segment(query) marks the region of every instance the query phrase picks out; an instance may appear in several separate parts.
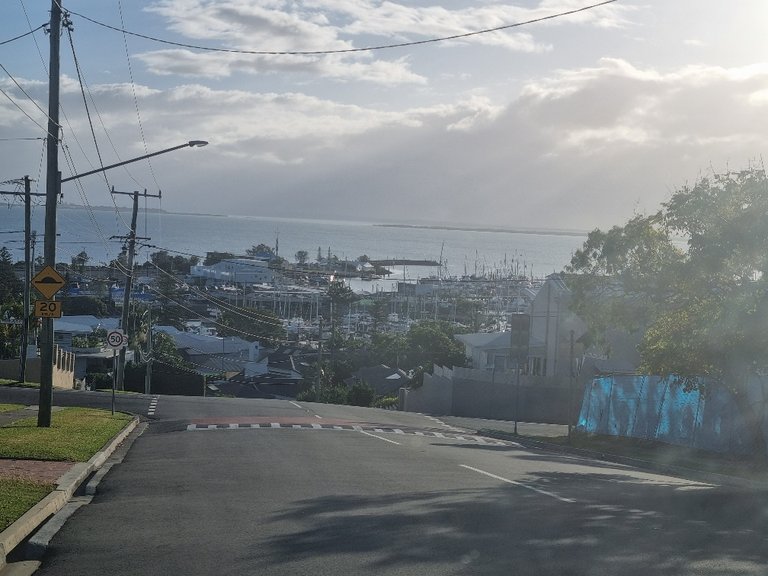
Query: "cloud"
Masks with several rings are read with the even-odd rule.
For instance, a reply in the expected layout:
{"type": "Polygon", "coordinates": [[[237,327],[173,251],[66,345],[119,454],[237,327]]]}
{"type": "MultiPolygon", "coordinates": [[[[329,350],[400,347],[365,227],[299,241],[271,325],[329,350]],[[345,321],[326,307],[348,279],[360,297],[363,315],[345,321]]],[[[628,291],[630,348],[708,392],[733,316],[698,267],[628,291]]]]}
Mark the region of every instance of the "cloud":
{"type": "MultiPolygon", "coordinates": [[[[420,6],[365,0],[307,0],[292,2],[276,0],[164,0],[147,7],[147,11],[164,17],[172,30],[191,40],[234,50],[278,52],[334,51],[460,35],[517,23],[581,7],[575,0],[543,1],[531,9],[497,3],[487,3],[467,8],[451,9],[440,6],[420,6]]],[[[352,79],[385,84],[425,84],[426,78],[410,70],[408,60],[404,58],[389,59],[384,52],[353,53],[330,55],[255,55],[202,52],[184,49],[146,51],[138,56],[154,74],[223,79],[242,72],[249,74],[296,73],[347,81],[352,79]]],[[[444,43],[444,47],[470,44],[500,47],[517,53],[539,53],[553,50],[552,44],[536,41],[532,33],[522,29],[510,29],[463,38],[444,43]]],[[[603,27],[616,27],[626,24],[622,15],[630,10],[624,7],[611,5],[563,18],[562,22],[603,27]]],[[[547,21],[548,26],[561,24],[560,19],[547,21]]]]}

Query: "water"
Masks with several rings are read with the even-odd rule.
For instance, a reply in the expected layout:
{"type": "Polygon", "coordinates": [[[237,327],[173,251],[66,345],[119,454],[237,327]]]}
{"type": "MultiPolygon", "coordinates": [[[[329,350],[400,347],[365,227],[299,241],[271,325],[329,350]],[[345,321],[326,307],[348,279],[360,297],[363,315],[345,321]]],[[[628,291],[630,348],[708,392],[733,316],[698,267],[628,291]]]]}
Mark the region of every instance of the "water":
{"type": "MultiPolygon", "coordinates": [[[[159,212],[143,213],[140,209],[136,235],[152,239],[138,241],[136,263],[148,260],[151,253],[162,249],[203,258],[208,251],[243,253],[253,245],[263,243],[273,247],[279,241],[279,254],[293,263],[297,250],[308,251],[310,261],[315,261],[319,248],[324,258],[329,250],[341,259],[353,260],[364,254],[373,260],[391,258],[441,260],[441,255],[449,275],[487,274],[500,269],[515,269],[528,276],[541,277],[562,269],[569,261],[573,252],[581,246],[586,236],[532,232],[488,231],[383,226],[370,222],[349,222],[241,216],[192,215],[159,212]]],[[[107,263],[120,252],[122,241],[110,237],[128,234],[131,210],[88,210],[82,207],[59,206],[57,225],[58,232],[57,261],[68,262],[81,251],[88,252],[90,264],[107,263]]],[[[0,243],[11,251],[15,260],[23,260],[23,233],[5,233],[23,230],[23,208],[19,203],[0,209],[0,243]]],[[[35,255],[42,255],[42,233],[44,229],[44,207],[34,206],[31,228],[39,233],[35,255]]],[[[394,269],[393,279],[412,278],[438,273],[435,268],[394,269]]],[[[372,289],[390,289],[387,281],[370,285],[372,289]]]]}

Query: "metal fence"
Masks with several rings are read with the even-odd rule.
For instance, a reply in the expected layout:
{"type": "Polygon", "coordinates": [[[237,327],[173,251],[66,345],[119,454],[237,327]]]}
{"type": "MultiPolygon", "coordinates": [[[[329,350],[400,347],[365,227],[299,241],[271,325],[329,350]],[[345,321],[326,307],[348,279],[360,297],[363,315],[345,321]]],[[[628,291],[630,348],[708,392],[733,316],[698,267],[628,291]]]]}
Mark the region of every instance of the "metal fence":
{"type": "MultiPolygon", "coordinates": [[[[726,386],[705,380],[702,390],[685,391],[682,385],[673,377],[635,376],[612,376],[594,379],[585,389],[577,428],[585,432],[653,440],[705,450],[750,455],[754,450],[754,438],[747,426],[747,421],[733,394],[726,386]]],[[[753,378],[744,387],[745,400],[757,414],[764,414],[766,409],[766,379],[753,378]]],[[[764,418],[762,434],[768,444],[767,422],[768,418],[764,418]]]]}

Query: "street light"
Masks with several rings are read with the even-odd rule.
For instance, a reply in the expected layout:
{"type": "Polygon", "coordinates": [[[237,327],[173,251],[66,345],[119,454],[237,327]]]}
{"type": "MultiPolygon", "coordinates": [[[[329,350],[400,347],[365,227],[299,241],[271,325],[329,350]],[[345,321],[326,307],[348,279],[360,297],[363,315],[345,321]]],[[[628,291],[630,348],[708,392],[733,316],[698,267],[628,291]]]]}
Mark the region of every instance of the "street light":
{"type": "Polygon", "coordinates": [[[186,143],[134,158],[129,160],[123,161],[96,169],[76,175],[61,179],[60,183],[63,183],[101,172],[117,167],[173,151],[188,147],[205,147],[209,142],[202,140],[191,140],[186,143]]]}
{"type": "MultiPolygon", "coordinates": [[[[89,171],[62,179],[58,167],[58,139],[49,136],[47,189],[45,225],[45,264],[55,268],[56,203],[61,191],[61,184],[128,164],[184,148],[189,147],[203,147],[209,143],[203,140],[191,140],[182,144],[89,171]]],[[[53,318],[43,318],[40,350],[41,366],[38,420],[38,427],[50,427],[52,406],[54,349],[53,318]]],[[[58,105],[49,107],[49,134],[58,134],[58,105]],[[55,113],[50,112],[55,109],[55,113]]],[[[52,101],[58,104],[58,94],[52,101]]],[[[58,30],[58,24],[51,27],[58,30]]],[[[58,76],[58,69],[52,75],[58,76]]]]}

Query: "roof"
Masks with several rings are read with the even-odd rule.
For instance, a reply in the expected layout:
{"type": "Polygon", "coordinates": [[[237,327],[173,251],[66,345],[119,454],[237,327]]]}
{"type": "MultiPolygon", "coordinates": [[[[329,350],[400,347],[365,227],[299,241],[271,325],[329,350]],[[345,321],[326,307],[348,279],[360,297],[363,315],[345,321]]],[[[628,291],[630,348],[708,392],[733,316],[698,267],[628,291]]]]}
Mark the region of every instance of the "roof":
{"type": "Polygon", "coordinates": [[[187,350],[193,355],[206,354],[210,355],[221,354],[231,354],[250,349],[251,343],[239,337],[223,337],[183,332],[171,326],[154,326],[153,329],[170,335],[173,339],[177,348],[187,350]]]}
{"type": "Polygon", "coordinates": [[[350,387],[360,380],[374,388],[377,397],[391,394],[410,382],[408,375],[402,370],[381,365],[361,368],[353,374],[353,376],[345,380],[345,384],[350,387]]]}
{"type": "Polygon", "coordinates": [[[510,348],[510,332],[492,332],[490,333],[480,333],[458,334],[454,336],[458,341],[475,348],[510,348]]]}
{"type": "Polygon", "coordinates": [[[54,319],[54,332],[60,332],[83,333],[89,333],[101,328],[108,330],[117,329],[120,323],[120,319],[116,317],[99,318],[92,315],[70,315],[63,316],[59,319],[54,319]]]}

